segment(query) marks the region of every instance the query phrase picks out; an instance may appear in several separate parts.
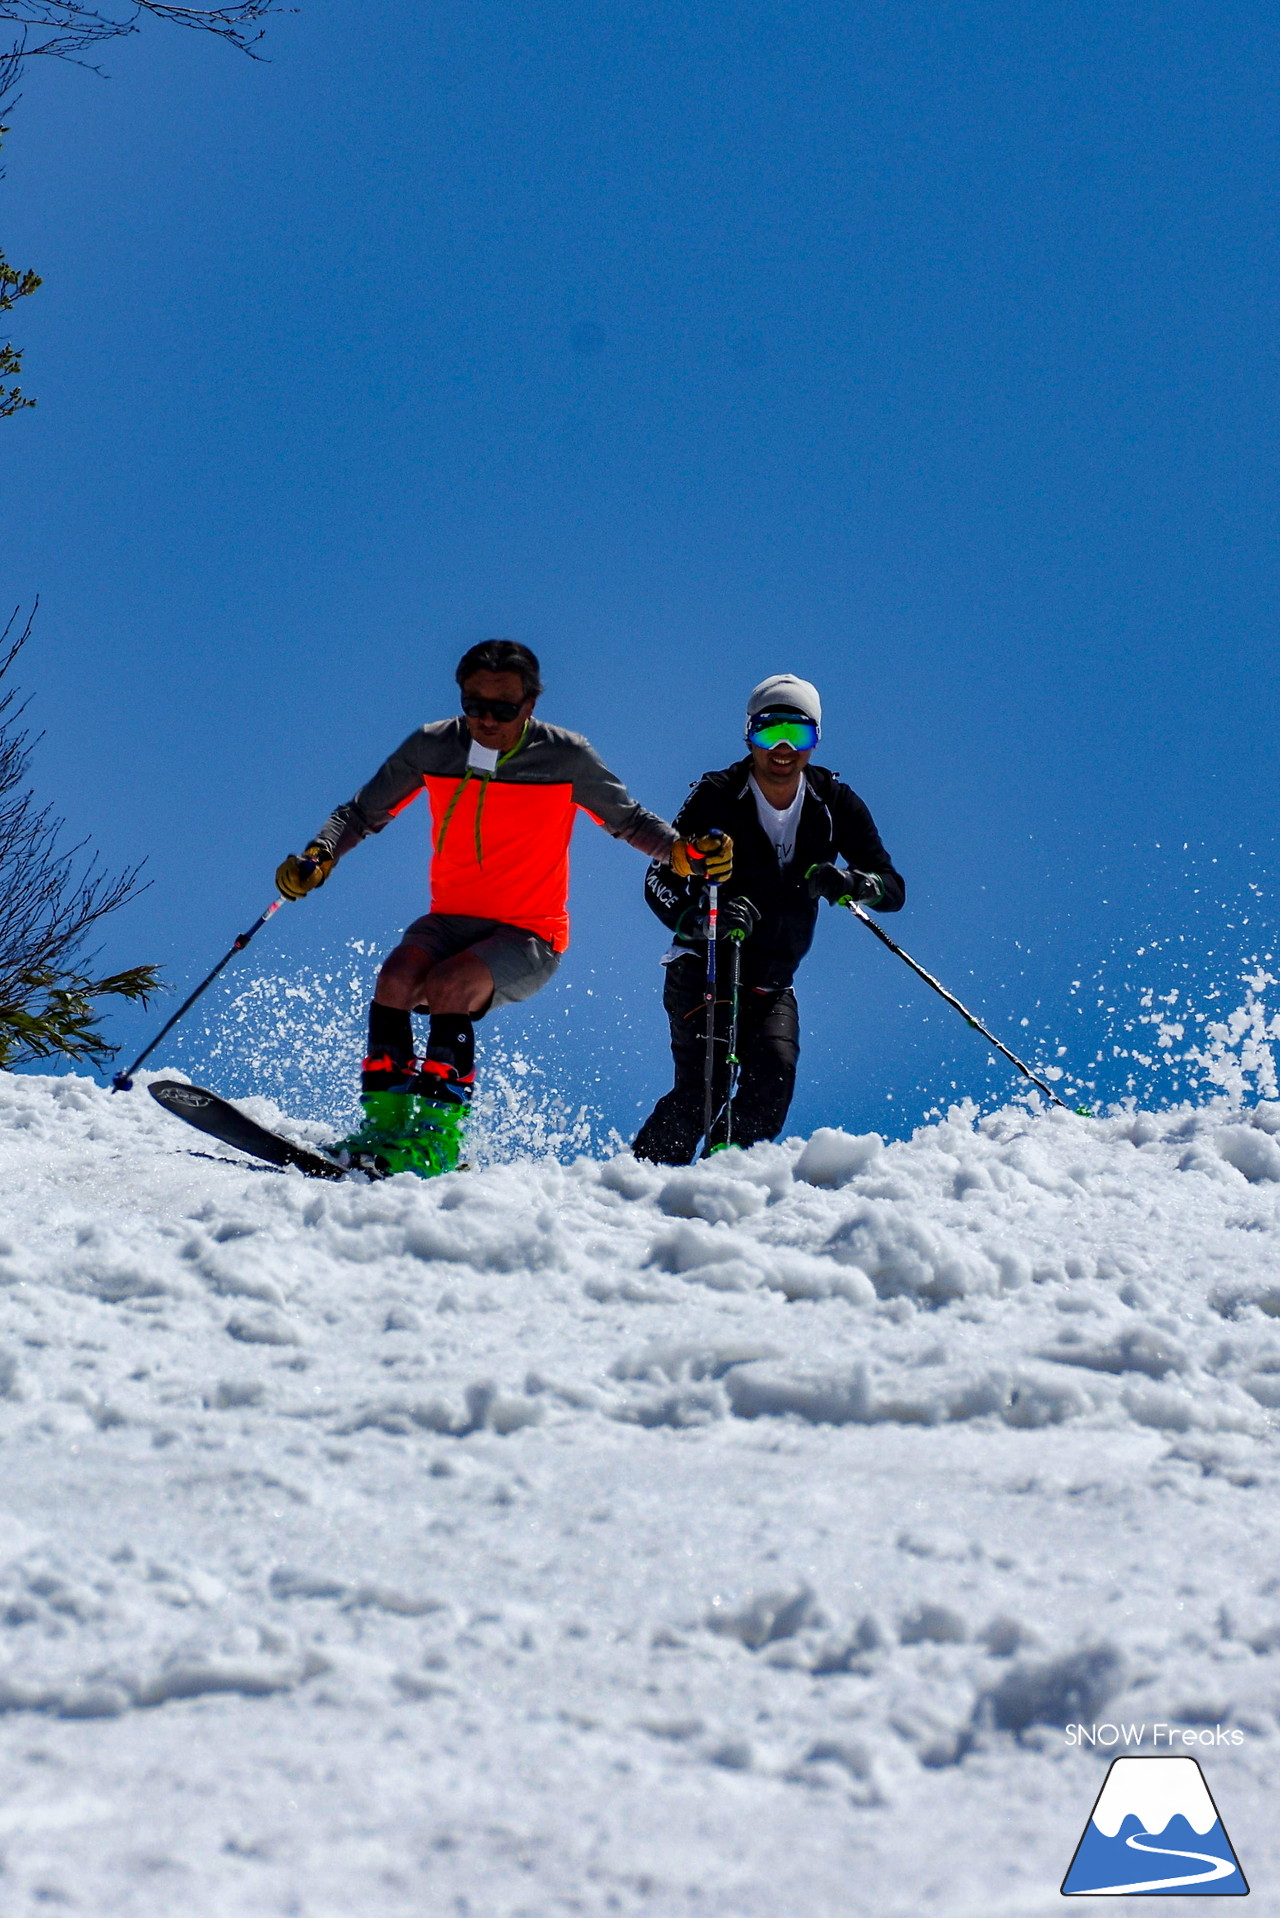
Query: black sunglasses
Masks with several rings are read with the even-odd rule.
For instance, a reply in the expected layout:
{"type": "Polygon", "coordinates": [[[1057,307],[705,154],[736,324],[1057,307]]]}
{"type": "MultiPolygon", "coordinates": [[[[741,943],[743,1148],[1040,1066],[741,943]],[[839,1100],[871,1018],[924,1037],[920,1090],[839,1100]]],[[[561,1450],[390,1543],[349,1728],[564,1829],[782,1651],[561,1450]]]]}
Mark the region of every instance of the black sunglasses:
{"type": "Polygon", "coordinates": [[[468,718],[476,719],[487,717],[501,723],[507,723],[516,719],[522,710],[523,702],[515,703],[472,696],[463,696],[461,700],[462,712],[468,718]]]}

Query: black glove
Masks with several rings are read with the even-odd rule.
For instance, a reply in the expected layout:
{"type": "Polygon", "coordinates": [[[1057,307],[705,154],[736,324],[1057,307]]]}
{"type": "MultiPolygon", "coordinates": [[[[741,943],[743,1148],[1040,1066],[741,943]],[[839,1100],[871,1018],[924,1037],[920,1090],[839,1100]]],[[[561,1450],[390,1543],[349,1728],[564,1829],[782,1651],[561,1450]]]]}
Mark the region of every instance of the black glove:
{"type": "MultiPolygon", "coordinates": [[[[760,918],[760,913],[750,900],[744,897],[737,897],[718,906],[717,939],[732,938],[739,941],[746,938],[760,918]]],[[[676,941],[707,941],[709,937],[709,912],[705,904],[696,910],[689,910],[680,916],[675,929],[676,941]]]]}
{"type": "Polygon", "coordinates": [[[844,871],[828,861],[809,867],[806,877],[810,898],[824,899],[835,906],[848,900],[877,906],[884,897],[884,884],[879,875],[854,870],[844,871]]]}
{"type": "Polygon", "coordinates": [[[760,912],[746,896],[736,896],[720,906],[718,914],[719,937],[742,941],[748,937],[760,919],[760,912]]]}

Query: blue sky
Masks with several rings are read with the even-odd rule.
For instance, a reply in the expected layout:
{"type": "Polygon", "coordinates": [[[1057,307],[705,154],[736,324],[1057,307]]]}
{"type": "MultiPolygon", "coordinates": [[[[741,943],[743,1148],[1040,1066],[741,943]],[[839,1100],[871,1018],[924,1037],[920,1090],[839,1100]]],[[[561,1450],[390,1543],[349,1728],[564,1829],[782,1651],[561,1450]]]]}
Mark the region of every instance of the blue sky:
{"type": "MultiPolygon", "coordinates": [[[[416,722],[453,710],[452,665],[463,646],[496,632],[527,640],[545,661],[544,717],[584,730],[645,803],[670,813],[697,772],[737,756],[744,692],[768,671],[797,670],[820,683],[829,715],[821,755],[865,796],[911,890],[893,931],[1017,1043],[1088,1065],[1113,1017],[1102,985],[1153,946],[1227,992],[1241,954],[1268,949],[1275,743],[1277,17],[1262,5],[764,3],[439,4],[420,10],[341,0],[274,21],[259,65],[201,37],[156,27],[110,50],[108,80],[59,66],[29,73],[8,141],[0,213],[7,254],[47,281],[11,318],[40,407],[0,428],[5,595],[43,603],[25,680],[38,697],[40,789],[116,863],[148,856],[152,890],[112,927],[106,961],[159,960],[176,987],[190,984],[271,896],[272,870],[416,722]]],[[[1006,1085],[975,1039],[851,922],[829,921],[799,981],[806,1048],[795,1121],[899,1129],[937,1100],[1006,1085]]],[[[665,938],[640,901],[641,860],[583,823],[575,843],[575,946],[551,994],[504,1019],[504,1037],[550,1047],[624,1129],[664,1082],[657,959],[665,938]]],[[[308,903],[279,916],[246,966],[314,965],[355,937],[383,941],[424,906],[425,825],[414,808],[308,903]]]]}

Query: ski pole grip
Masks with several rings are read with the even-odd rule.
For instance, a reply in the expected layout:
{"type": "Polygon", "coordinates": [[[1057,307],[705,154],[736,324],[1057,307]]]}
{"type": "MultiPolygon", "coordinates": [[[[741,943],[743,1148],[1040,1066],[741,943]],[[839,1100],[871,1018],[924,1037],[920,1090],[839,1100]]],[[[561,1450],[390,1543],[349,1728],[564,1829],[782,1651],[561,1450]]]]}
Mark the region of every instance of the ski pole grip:
{"type": "Polygon", "coordinates": [[[716,984],[716,965],[719,909],[719,883],[709,880],[707,885],[708,905],[706,995],[708,1005],[714,1000],[716,984]]]}

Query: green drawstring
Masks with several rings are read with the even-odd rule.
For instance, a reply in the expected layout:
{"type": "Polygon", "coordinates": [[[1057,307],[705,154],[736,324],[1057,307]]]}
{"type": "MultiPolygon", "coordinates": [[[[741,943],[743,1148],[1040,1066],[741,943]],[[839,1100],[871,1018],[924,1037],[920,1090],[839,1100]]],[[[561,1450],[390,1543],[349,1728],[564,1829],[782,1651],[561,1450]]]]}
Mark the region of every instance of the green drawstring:
{"type": "Polygon", "coordinates": [[[467,767],[446,810],[436,841],[434,851],[437,856],[441,853],[448,828],[463,791],[472,776],[472,768],[467,767]]]}
{"type": "Polygon", "coordinates": [[[482,781],[477,801],[474,826],[475,849],[478,866],[483,864],[481,829],[482,810],[492,774],[486,773],[482,776],[482,781]]]}
{"type": "MultiPolygon", "coordinates": [[[[434,850],[437,857],[442,850],[446,834],[464,789],[473,776],[474,768],[468,766],[446,810],[436,841],[434,850]]],[[[474,834],[477,863],[483,865],[482,837],[481,828],[483,807],[492,773],[486,771],[480,775],[481,783],[476,809],[474,834]]],[[[527,732],[527,722],[514,746],[501,756],[496,764],[500,767],[513,757],[523,746],[527,732]]]]}

